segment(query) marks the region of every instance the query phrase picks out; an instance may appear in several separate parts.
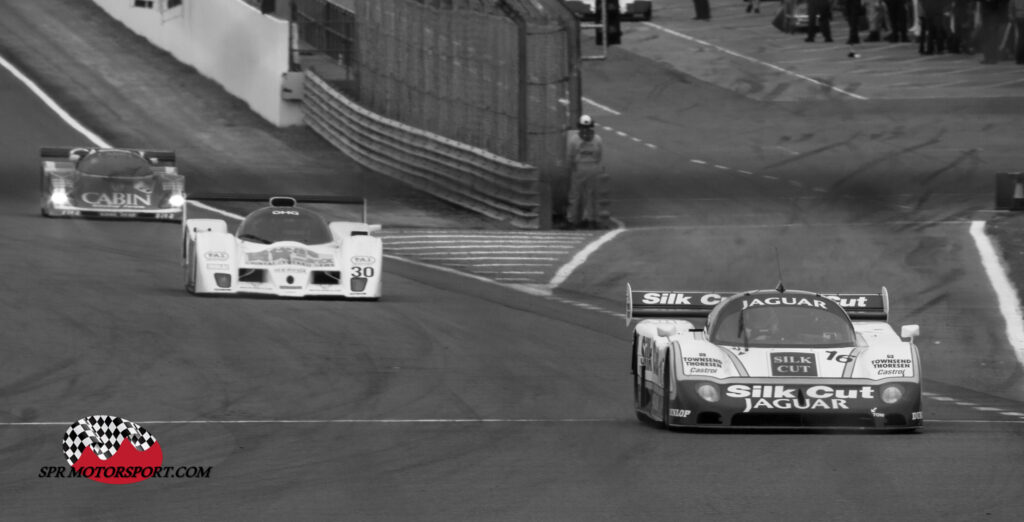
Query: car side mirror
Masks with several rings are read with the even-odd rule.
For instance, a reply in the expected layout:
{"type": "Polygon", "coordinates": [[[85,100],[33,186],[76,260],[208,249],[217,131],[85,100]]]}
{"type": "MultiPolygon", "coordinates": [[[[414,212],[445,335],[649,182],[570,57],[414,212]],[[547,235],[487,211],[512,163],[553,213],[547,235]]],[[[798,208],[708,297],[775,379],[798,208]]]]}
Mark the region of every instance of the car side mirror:
{"type": "Polygon", "coordinates": [[[912,340],[916,337],[920,335],[920,329],[919,325],[914,324],[912,325],[903,325],[901,328],[901,332],[900,336],[905,339],[909,339],[912,340]]]}

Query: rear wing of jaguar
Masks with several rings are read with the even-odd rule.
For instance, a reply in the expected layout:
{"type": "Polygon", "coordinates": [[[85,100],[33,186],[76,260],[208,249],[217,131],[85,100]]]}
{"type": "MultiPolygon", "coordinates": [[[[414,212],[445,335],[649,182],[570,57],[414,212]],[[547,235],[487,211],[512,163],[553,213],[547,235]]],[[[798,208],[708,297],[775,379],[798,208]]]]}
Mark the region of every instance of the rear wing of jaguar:
{"type": "MultiPolygon", "coordinates": [[[[634,318],[706,318],[721,301],[740,292],[676,291],[654,290],[634,290],[627,282],[627,325],[634,318]]],[[[882,287],[880,293],[855,293],[833,294],[823,293],[818,295],[836,302],[847,312],[851,319],[864,320],[887,320],[889,308],[889,296],[886,288],[882,287]]]]}
{"type": "Polygon", "coordinates": [[[836,302],[847,312],[851,319],[868,320],[887,320],[889,311],[889,293],[884,285],[879,293],[831,294],[824,293],[820,295],[836,302]]]}
{"type": "Polygon", "coordinates": [[[735,292],[680,291],[648,290],[633,290],[631,285],[627,282],[627,323],[634,318],[706,318],[714,308],[718,304],[724,299],[737,293],[735,292]]]}
{"type": "MultiPolygon", "coordinates": [[[[63,161],[72,163],[92,152],[98,150],[110,150],[102,147],[88,146],[90,147],[40,147],[40,159],[43,161],[63,161]]],[[[176,160],[176,152],[169,150],[143,149],[124,148],[119,150],[123,150],[138,153],[155,166],[161,167],[170,166],[175,166],[176,160]]]]}

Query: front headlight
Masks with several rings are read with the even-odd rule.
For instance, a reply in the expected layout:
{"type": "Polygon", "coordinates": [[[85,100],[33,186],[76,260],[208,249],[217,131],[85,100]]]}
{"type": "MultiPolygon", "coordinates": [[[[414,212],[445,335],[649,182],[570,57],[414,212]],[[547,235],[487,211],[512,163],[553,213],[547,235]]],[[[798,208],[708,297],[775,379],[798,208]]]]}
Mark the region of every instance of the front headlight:
{"type": "Polygon", "coordinates": [[[894,404],[902,399],[904,392],[901,386],[894,384],[890,384],[882,387],[880,396],[883,402],[887,404],[894,404]]]}
{"type": "Polygon", "coordinates": [[[170,206],[175,207],[179,207],[183,206],[185,202],[185,198],[180,194],[174,194],[169,197],[168,202],[170,206]]]}
{"type": "Polygon", "coordinates": [[[50,194],[50,202],[55,205],[65,205],[69,203],[69,198],[64,191],[56,191],[50,194]]]}
{"type": "Polygon", "coordinates": [[[720,393],[717,385],[710,383],[702,383],[697,386],[696,390],[699,397],[708,402],[715,403],[720,400],[720,393]]]}

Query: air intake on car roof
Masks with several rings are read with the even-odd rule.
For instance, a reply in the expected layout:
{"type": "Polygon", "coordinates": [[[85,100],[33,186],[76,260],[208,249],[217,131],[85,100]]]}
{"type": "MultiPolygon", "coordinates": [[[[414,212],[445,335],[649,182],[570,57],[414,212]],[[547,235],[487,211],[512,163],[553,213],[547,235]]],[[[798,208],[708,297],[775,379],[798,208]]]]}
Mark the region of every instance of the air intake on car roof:
{"type": "Polygon", "coordinates": [[[296,200],[291,197],[271,197],[269,201],[272,207],[292,207],[296,206],[296,200]]]}

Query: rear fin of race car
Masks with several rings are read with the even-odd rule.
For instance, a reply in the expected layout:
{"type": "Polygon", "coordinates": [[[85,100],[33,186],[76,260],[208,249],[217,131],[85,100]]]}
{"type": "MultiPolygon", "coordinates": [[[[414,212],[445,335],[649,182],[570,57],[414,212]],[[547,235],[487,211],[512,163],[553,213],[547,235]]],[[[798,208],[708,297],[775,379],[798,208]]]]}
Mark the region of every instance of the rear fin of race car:
{"type": "Polygon", "coordinates": [[[75,148],[71,147],[40,147],[40,158],[58,159],[62,159],[66,160],[70,159],[71,153],[75,148]]]}
{"type": "Polygon", "coordinates": [[[627,282],[627,325],[635,318],[643,318],[662,317],[666,318],[707,317],[714,307],[723,299],[734,294],[734,292],[708,292],[700,291],[692,292],[653,290],[633,290],[631,285],[627,282]]]}
{"type": "Polygon", "coordinates": [[[162,166],[171,166],[175,165],[176,159],[176,154],[174,151],[162,150],[138,150],[139,153],[149,161],[155,165],[162,166]]]}
{"type": "Polygon", "coordinates": [[[882,287],[880,293],[834,294],[821,294],[821,295],[838,303],[847,313],[851,319],[874,320],[887,320],[889,309],[889,296],[886,288],[882,287]]]}
{"type": "Polygon", "coordinates": [[[341,197],[314,195],[252,194],[219,194],[198,193],[186,195],[188,200],[203,201],[219,201],[252,202],[266,203],[272,206],[281,206],[290,198],[292,205],[304,203],[315,204],[340,204],[353,205],[358,204],[362,205],[362,222],[367,223],[367,199],[362,197],[341,197]],[[274,200],[278,200],[282,205],[274,205],[274,200]]]}

